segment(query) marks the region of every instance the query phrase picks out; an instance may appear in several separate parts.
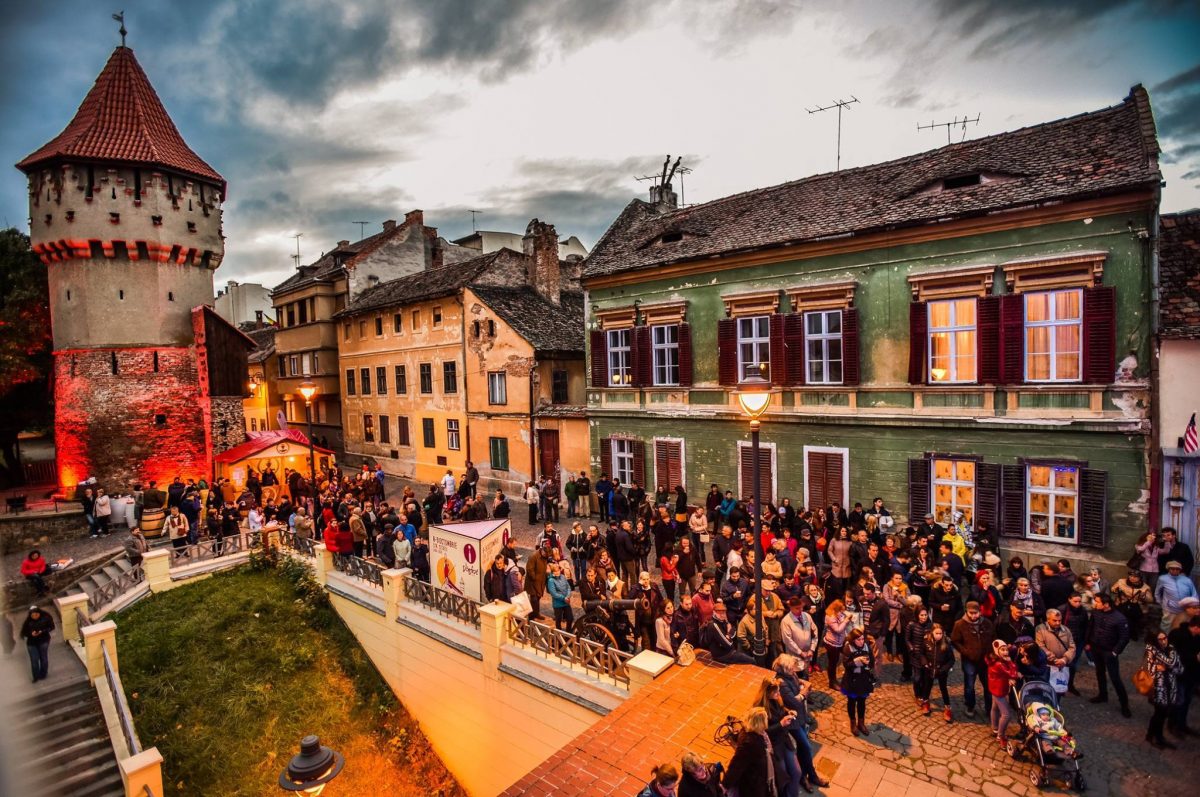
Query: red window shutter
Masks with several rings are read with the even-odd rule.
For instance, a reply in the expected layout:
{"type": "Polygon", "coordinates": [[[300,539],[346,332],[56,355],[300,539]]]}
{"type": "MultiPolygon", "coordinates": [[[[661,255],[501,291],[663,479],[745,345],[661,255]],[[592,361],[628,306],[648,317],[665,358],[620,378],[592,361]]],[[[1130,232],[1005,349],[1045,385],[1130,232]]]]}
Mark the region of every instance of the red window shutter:
{"type": "Polygon", "coordinates": [[[775,313],[770,316],[769,329],[770,380],[773,385],[782,386],[788,382],[788,367],[785,340],[785,327],[784,314],[775,313]]]}
{"type": "Polygon", "coordinates": [[[613,473],[612,464],[612,438],[602,438],[600,441],[600,452],[601,472],[611,477],[613,473]]]}
{"type": "Polygon", "coordinates": [[[925,514],[931,511],[932,504],[931,497],[931,467],[929,458],[922,457],[908,460],[908,523],[915,526],[922,521],[925,514]]]}
{"type": "Polygon", "coordinates": [[[1108,384],[1113,381],[1116,368],[1116,340],[1115,317],[1116,289],[1112,286],[1097,286],[1083,290],[1083,379],[1089,384],[1108,384]]]}
{"type": "Polygon", "coordinates": [[[694,380],[693,371],[693,356],[690,325],[682,322],[678,327],[679,380],[680,386],[691,386],[694,380]]]}
{"type": "Polygon", "coordinates": [[[740,493],[737,497],[743,500],[748,500],[753,491],[751,477],[752,479],[753,457],[751,446],[738,446],[739,461],[740,465],[739,469],[740,477],[740,493]]]}
{"type": "Polygon", "coordinates": [[[808,451],[807,486],[807,492],[809,505],[805,508],[825,507],[829,505],[826,488],[827,476],[825,465],[826,461],[824,453],[808,451]]]}
{"type": "Polygon", "coordinates": [[[784,316],[784,332],[787,370],[786,383],[790,385],[803,385],[806,381],[804,324],[803,315],[799,313],[789,313],[784,316]]]}
{"type": "Polygon", "coordinates": [[[839,453],[826,453],[826,486],[825,491],[830,503],[837,502],[844,507],[848,497],[843,495],[843,456],[839,453]]]}
{"type": "Polygon", "coordinates": [[[975,467],[975,484],[976,494],[974,524],[977,525],[984,520],[992,531],[996,530],[1000,521],[1001,489],[1002,473],[1000,464],[978,462],[975,467]]]}
{"type": "Polygon", "coordinates": [[[678,442],[655,440],[655,476],[656,486],[661,486],[671,490],[676,486],[680,485],[682,480],[681,455],[681,444],[678,442]]]}
{"type": "Polygon", "coordinates": [[[648,386],[653,385],[651,339],[649,326],[639,326],[632,329],[631,342],[631,350],[633,378],[635,386],[648,386]]]}
{"type": "Polygon", "coordinates": [[[977,382],[981,384],[997,384],[1001,381],[1000,344],[1000,296],[985,296],[977,300],[977,382]]]}
{"type": "MultiPolygon", "coordinates": [[[[771,450],[764,446],[760,446],[758,467],[759,475],[759,494],[758,499],[761,507],[773,501],[771,478],[771,450]]],[[[754,463],[753,450],[751,446],[747,445],[739,447],[742,498],[748,499],[754,494],[753,485],[753,475],[754,463]]]]}
{"type": "Polygon", "coordinates": [[[726,318],[718,320],[718,370],[719,384],[727,386],[736,386],[739,380],[737,370],[737,332],[735,319],[726,318]]]}
{"type": "Polygon", "coordinates": [[[1107,472],[1083,467],[1080,471],[1079,486],[1079,518],[1078,541],[1082,545],[1102,548],[1106,545],[1107,515],[1107,472]]]}
{"type": "Polygon", "coordinates": [[[1007,384],[1021,384],[1024,380],[1024,300],[1021,294],[1007,294],[1001,297],[1000,332],[1001,382],[1007,384]]]}
{"type": "Polygon", "coordinates": [[[591,387],[603,387],[608,384],[607,365],[606,338],[604,330],[591,330],[590,335],[591,377],[591,387]]]}
{"type": "Polygon", "coordinates": [[[857,309],[852,307],[842,310],[843,366],[843,384],[849,386],[857,386],[860,382],[860,362],[859,319],[857,309]]]}
{"type": "Polygon", "coordinates": [[[641,487],[646,488],[645,469],[645,462],[646,456],[645,449],[645,445],[643,441],[631,441],[633,454],[633,480],[641,487]]]}
{"type": "Polygon", "coordinates": [[[927,302],[912,302],[910,306],[910,346],[909,375],[908,380],[910,384],[925,384],[925,366],[928,322],[927,317],[927,302]]]}
{"type": "Polygon", "coordinates": [[[1024,465],[1003,465],[1001,479],[1001,517],[1000,534],[1004,536],[1025,537],[1026,470],[1024,465]]]}

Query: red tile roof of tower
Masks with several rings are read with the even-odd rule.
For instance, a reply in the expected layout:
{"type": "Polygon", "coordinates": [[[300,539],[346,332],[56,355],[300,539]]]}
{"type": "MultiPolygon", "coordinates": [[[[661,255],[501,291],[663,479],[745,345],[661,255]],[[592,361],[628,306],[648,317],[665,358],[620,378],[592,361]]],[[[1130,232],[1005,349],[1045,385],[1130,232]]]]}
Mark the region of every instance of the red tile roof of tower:
{"type": "Polygon", "coordinates": [[[18,163],[16,167],[28,172],[53,160],[79,160],[154,165],[219,183],[223,194],[226,188],[225,179],[187,146],[130,48],[117,47],[71,121],[60,134],[18,163]]]}

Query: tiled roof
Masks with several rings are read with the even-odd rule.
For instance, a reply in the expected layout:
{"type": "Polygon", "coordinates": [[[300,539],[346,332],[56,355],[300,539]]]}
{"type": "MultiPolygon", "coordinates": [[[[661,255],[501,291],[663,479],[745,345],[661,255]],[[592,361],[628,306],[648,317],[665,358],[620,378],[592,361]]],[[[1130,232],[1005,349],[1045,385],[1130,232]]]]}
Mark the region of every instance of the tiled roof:
{"type": "Polygon", "coordinates": [[[522,257],[511,250],[501,249],[495,252],[381,283],[364,291],[334,317],[342,317],[377,309],[453,294],[470,283],[501,258],[522,257]]]}
{"type": "Polygon", "coordinates": [[[1200,339],[1200,210],[1193,210],[1183,213],[1160,216],[1159,261],[1161,291],[1160,314],[1160,335],[1165,338],[1200,339]]]}
{"type": "Polygon", "coordinates": [[[249,355],[248,362],[253,363],[265,362],[275,351],[275,336],[277,328],[273,326],[267,326],[261,328],[244,330],[246,335],[255,343],[256,347],[249,355]]]}
{"type": "Polygon", "coordinates": [[[372,250],[391,230],[384,230],[354,243],[337,247],[325,253],[314,263],[302,266],[294,273],[272,290],[272,294],[278,294],[293,290],[311,282],[334,279],[345,271],[345,262],[369,246],[372,250]]]}
{"type": "Polygon", "coordinates": [[[472,286],[472,291],[539,352],[584,353],[584,295],[580,292],[563,292],[560,296],[560,305],[556,306],[528,286],[516,287],[472,286]]]}
{"type": "Polygon", "coordinates": [[[584,279],[649,268],[669,263],[984,214],[1040,203],[1074,200],[1157,186],[1160,178],[1156,157],[1159,151],[1146,90],[1137,85],[1120,105],[1056,121],[951,145],[893,161],[830,173],[757,190],[674,211],[660,211],[640,199],[630,203],[592,250],[585,262],[584,279]],[[981,184],[941,190],[942,180],[975,174],[986,176],[981,184]],[[659,241],[667,233],[682,233],[682,239],[672,243],[659,241]]]}
{"type": "Polygon", "coordinates": [[[166,111],[131,49],[118,46],[79,107],[73,119],[59,135],[20,162],[17,167],[28,172],[53,160],[68,159],[130,163],[160,166],[219,183],[224,193],[225,181],[217,172],[188,147],[166,111]]]}

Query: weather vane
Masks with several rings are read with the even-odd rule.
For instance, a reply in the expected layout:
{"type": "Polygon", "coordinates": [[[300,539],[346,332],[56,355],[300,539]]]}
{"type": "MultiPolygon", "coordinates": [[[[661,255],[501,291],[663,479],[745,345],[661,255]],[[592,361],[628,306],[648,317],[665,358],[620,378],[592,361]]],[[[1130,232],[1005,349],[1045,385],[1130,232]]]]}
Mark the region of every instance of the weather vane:
{"type": "Polygon", "coordinates": [[[126,39],[127,31],[125,27],[124,12],[122,11],[112,14],[112,19],[119,22],[121,24],[119,31],[122,40],[120,45],[124,48],[126,45],[126,39]]]}

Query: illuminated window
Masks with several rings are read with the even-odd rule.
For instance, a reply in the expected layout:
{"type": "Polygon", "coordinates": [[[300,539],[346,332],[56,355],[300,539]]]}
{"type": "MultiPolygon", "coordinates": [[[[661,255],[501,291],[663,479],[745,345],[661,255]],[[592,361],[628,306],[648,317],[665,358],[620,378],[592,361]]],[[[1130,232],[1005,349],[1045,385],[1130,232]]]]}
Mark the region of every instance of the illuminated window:
{"type": "Polygon", "coordinates": [[[929,350],[928,374],[930,382],[943,383],[964,383],[975,382],[977,377],[976,302],[974,298],[959,299],[928,302],[929,350]]]}
{"type": "Polygon", "coordinates": [[[365,414],[363,420],[363,433],[365,442],[374,442],[374,425],[373,416],[369,414],[365,414]]]}
{"type": "Polygon", "coordinates": [[[1077,543],[1078,499],[1078,482],[1079,470],[1076,466],[1064,465],[1028,465],[1027,474],[1028,538],[1077,543]]]}
{"type": "Polygon", "coordinates": [[[1068,382],[1081,381],[1082,292],[1079,288],[1055,291],[1025,294],[1025,370],[1026,382],[1068,382]]]}
{"type": "Polygon", "coordinates": [[[933,505],[931,509],[938,523],[950,524],[955,511],[962,511],[966,523],[973,523],[973,514],[975,503],[975,462],[970,460],[932,459],[933,505]]]}

